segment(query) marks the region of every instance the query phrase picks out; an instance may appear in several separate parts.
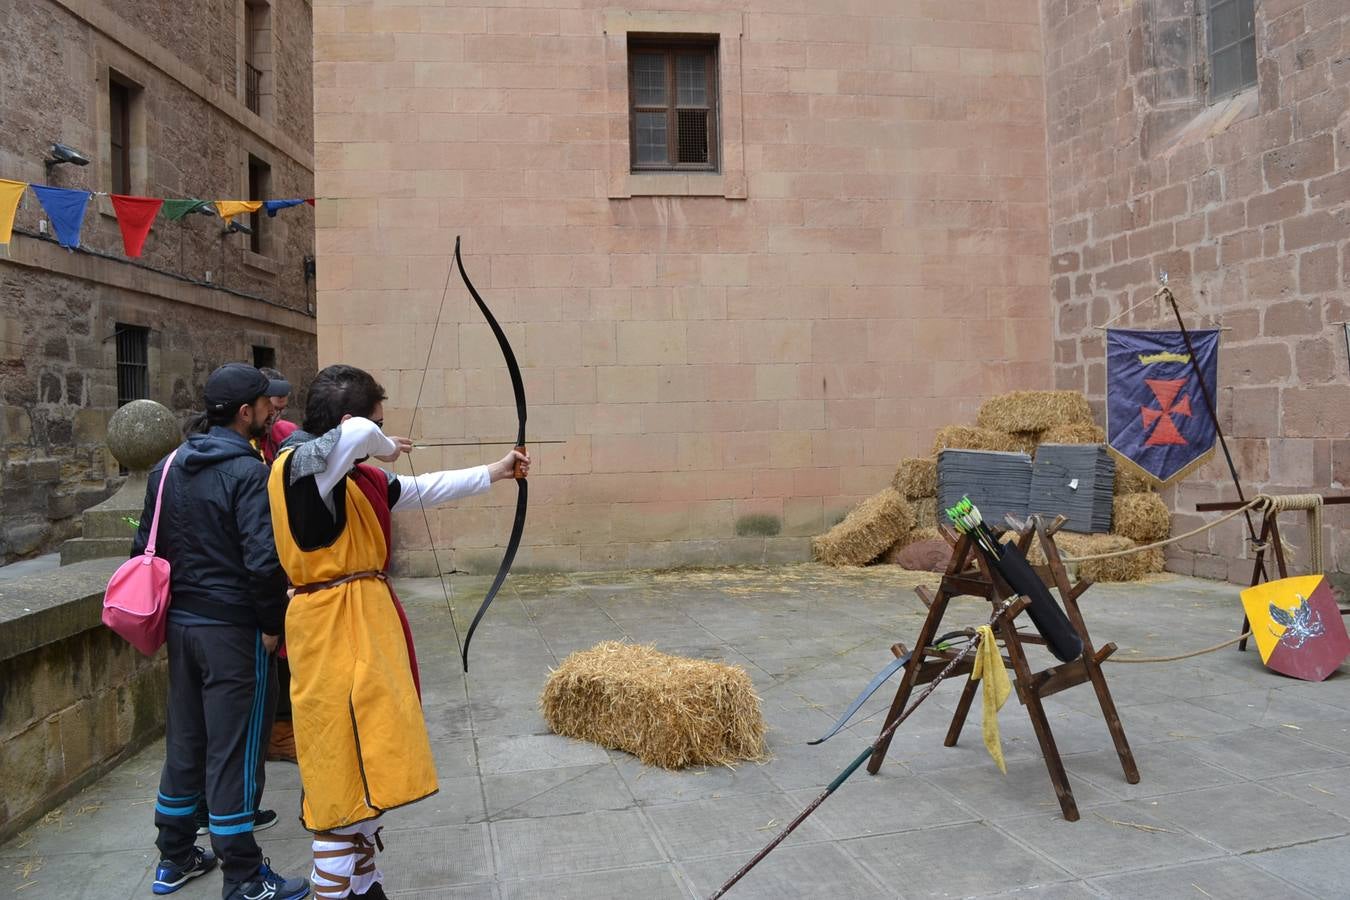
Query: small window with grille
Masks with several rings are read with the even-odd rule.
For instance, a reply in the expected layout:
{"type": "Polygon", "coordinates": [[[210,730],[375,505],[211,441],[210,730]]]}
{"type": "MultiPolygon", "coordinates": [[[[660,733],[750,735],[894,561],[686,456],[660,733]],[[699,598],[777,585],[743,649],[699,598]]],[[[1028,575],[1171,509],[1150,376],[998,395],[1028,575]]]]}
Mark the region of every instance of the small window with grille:
{"type": "Polygon", "coordinates": [[[632,170],[636,172],[667,171],[718,171],[718,96],[716,38],[698,38],[676,42],[666,41],[629,40],[630,141],[632,170]]]}
{"type": "Polygon", "coordinates": [[[133,400],[149,398],[148,347],[149,328],[118,323],[115,326],[116,353],[117,403],[119,407],[133,400]]]}
{"type": "Polygon", "coordinates": [[[1254,17],[1255,0],[1207,0],[1207,26],[1210,100],[1218,101],[1257,83],[1254,17]]]}

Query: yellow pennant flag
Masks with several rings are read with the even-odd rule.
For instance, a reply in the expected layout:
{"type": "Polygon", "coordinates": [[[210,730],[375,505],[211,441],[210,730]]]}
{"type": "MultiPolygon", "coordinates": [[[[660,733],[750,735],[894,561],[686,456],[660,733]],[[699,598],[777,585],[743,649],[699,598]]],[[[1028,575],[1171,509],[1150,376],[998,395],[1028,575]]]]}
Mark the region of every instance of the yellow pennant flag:
{"type": "Polygon", "coordinates": [[[0,245],[6,245],[11,242],[13,224],[19,203],[28,185],[23,182],[0,179],[0,245]]]}
{"type": "Polygon", "coordinates": [[[971,680],[982,680],[982,723],[983,739],[987,749],[1001,771],[1006,774],[1006,765],[1002,750],[997,714],[1006,701],[1011,691],[1010,682],[991,626],[983,625],[977,631],[980,641],[971,675],[971,680]]]}
{"type": "Polygon", "coordinates": [[[235,216],[258,211],[262,206],[262,201],[216,200],[214,204],[219,215],[228,225],[235,216]]]}

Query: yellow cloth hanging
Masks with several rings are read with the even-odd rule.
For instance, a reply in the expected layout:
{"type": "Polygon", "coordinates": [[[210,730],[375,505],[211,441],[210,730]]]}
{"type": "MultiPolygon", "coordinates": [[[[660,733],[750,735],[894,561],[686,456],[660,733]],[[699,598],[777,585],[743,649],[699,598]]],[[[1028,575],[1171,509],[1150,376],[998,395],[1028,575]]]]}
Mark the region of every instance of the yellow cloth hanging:
{"type": "Polygon", "coordinates": [[[8,244],[11,240],[14,220],[19,203],[28,184],[23,182],[0,179],[0,245],[8,244]]]}
{"type": "Polygon", "coordinates": [[[982,680],[982,729],[985,746],[1001,771],[1006,774],[1006,766],[1001,745],[1001,737],[997,717],[998,712],[1006,701],[1011,691],[1010,681],[991,626],[985,625],[976,630],[980,641],[971,675],[971,680],[982,680]]]}
{"type": "Polygon", "coordinates": [[[263,206],[262,201],[224,200],[215,200],[214,204],[219,215],[228,225],[235,216],[258,211],[263,206]]]}

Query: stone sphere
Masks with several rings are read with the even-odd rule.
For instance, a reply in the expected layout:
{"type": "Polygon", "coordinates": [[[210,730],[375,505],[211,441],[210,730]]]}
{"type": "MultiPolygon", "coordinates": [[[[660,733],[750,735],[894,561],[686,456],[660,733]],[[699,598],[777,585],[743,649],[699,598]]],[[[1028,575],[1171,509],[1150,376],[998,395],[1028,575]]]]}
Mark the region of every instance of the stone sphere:
{"type": "Polygon", "coordinates": [[[183,441],[179,424],[173,413],[159,402],[138,398],[117,409],[107,425],[107,446],[120,464],[134,471],[148,470],[183,441]]]}

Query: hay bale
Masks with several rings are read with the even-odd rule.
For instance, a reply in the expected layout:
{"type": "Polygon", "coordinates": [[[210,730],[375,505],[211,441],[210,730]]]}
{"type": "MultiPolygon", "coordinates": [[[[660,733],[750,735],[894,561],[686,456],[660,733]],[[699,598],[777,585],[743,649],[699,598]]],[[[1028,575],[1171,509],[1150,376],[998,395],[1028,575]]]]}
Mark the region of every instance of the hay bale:
{"type": "Polygon", "coordinates": [[[933,539],[944,540],[936,527],[919,526],[912,529],[899,539],[875,561],[880,564],[899,564],[899,555],[902,550],[910,545],[933,539]]]}
{"type": "Polygon", "coordinates": [[[1016,431],[1007,433],[1015,445],[1017,450],[1030,454],[1033,454],[1036,447],[1043,442],[1043,435],[1047,432],[1039,431],[1016,431]]]}
{"type": "MultiPolygon", "coordinates": [[[[1091,560],[1078,564],[1078,577],[1098,582],[1126,582],[1138,580],[1151,571],[1152,566],[1158,564],[1154,555],[1162,552],[1157,550],[1098,560],[1091,560]]],[[[1080,551],[1069,555],[1084,556],[1121,550],[1137,546],[1135,542],[1126,537],[1114,535],[1088,535],[1080,551]]]]}
{"type": "Polygon", "coordinates": [[[935,528],[938,521],[938,508],[936,496],[928,496],[909,501],[915,516],[915,529],[935,528]]]}
{"type": "Polygon", "coordinates": [[[898,540],[915,526],[914,511],[908,502],[893,488],[888,488],[865,500],[842,521],[825,534],[815,537],[812,542],[813,559],[834,566],[862,566],[876,559],[898,540]]]}
{"type": "Polygon", "coordinates": [[[628,752],[647,764],[673,770],[693,765],[726,765],[745,760],[760,760],[766,756],[765,726],[751,678],[742,667],[706,660],[677,657],[658,652],[652,647],[607,640],[588,650],[574,652],[549,674],[538,704],[552,732],[628,752]]]}
{"type": "Polygon", "coordinates": [[[950,425],[939,429],[936,434],[932,451],[934,456],[944,449],[984,450],[1009,452],[1021,450],[1021,443],[1006,433],[985,428],[955,425],[950,425]]]}
{"type": "Polygon", "coordinates": [[[1124,536],[1140,544],[1148,544],[1166,538],[1170,532],[1171,518],[1169,510],[1157,493],[1133,493],[1116,496],[1113,501],[1113,533],[1124,536]]]}
{"type": "Polygon", "coordinates": [[[1115,460],[1113,455],[1115,466],[1114,494],[1118,496],[1129,494],[1152,492],[1156,483],[1138,467],[1115,460]]]}
{"type": "Polygon", "coordinates": [[[907,458],[900,462],[893,477],[892,486],[899,494],[909,500],[930,497],[936,494],[937,477],[936,460],[931,458],[907,458]]]}
{"type": "MultiPolygon", "coordinates": [[[[1055,542],[1062,556],[1075,556],[1082,555],[1088,552],[1086,548],[1092,535],[1088,535],[1072,533],[1061,530],[1055,534],[1055,542]]],[[[1034,565],[1044,565],[1047,561],[1039,539],[1033,537],[1027,555],[1028,561],[1034,565]]],[[[1009,531],[1003,534],[1000,539],[1004,543],[1014,542],[1018,537],[1016,533],[1009,531]]]]}
{"type": "Polygon", "coordinates": [[[1106,439],[1104,429],[1092,423],[1073,423],[1054,426],[1041,434],[1041,443],[1056,444],[1104,444],[1106,439]]]}
{"type": "Polygon", "coordinates": [[[1084,395],[1079,391],[1059,390],[1055,391],[1015,391],[991,398],[982,405],[977,416],[977,424],[984,428],[1006,432],[1039,432],[1059,425],[1076,424],[1090,424],[1092,420],[1091,409],[1084,395]]]}

